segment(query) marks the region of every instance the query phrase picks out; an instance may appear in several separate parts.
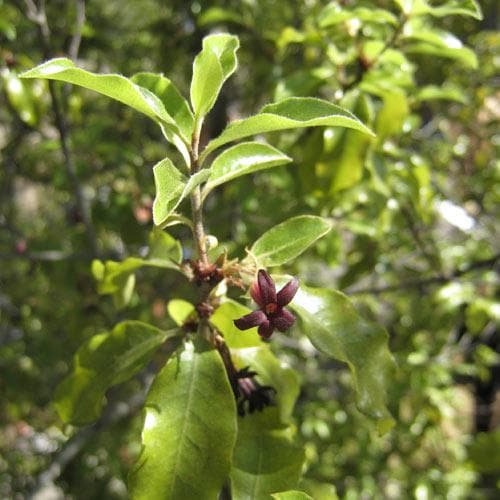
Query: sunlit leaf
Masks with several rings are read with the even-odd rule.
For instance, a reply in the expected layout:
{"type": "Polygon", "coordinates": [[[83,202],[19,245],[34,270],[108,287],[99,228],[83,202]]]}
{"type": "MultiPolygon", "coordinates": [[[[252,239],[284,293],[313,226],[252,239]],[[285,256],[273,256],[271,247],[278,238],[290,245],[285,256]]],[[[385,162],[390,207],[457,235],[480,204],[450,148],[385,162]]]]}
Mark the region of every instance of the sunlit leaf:
{"type": "Polygon", "coordinates": [[[245,119],[234,121],[215,139],[209,143],[200,158],[201,162],[212,151],[225,144],[246,137],[269,132],[291,129],[319,126],[337,126],[355,129],[372,135],[371,131],[361,121],[348,111],[325,100],[307,97],[297,97],[286,99],[278,103],[264,106],[258,114],[245,119]]]}
{"type": "Polygon", "coordinates": [[[57,58],[48,61],[22,74],[21,78],[41,78],[68,82],[100,93],[123,103],[155,120],[161,120],[168,124],[175,125],[174,119],[169,115],[160,99],[150,91],[133,83],[130,79],[118,74],[95,74],[79,68],[70,60],[66,58],[57,58]]]}
{"type": "Polygon", "coordinates": [[[182,500],[216,499],[229,473],[236,436],[236,411],[234,397],[226,375],[225,369],[219,354],[200,339],[195,345],[188,341],[178,355],[172,356],[154,381],[146,400],[144,424],[142,434],[143,450],[130,476],[130,489],[132,498],[139,500],[182,500]]]}
{"type": "Polygon", "coordinates": [[[153,171],[155,182],[156,194],[153,206],[153,221],[158,227],[163,227],[168,223],[169,219],[183,200],[188,197],[192,190],[203,182],[208,178],[210,172],[206,169],[200,171],[188,178],[179,171],[173,164],[169,158],[165,158],[158,163],[153,167],[153,171]]]}
{"type": "Polygon", "coordinates": [[[327,220],[323,218],[315,216],[304,215],[291,218],[272,228],[263,234],[252,246],[250,251],[252,255],[262,267],[268,267],[280,265],[292,260],[302,253],[317,240],[326,234],[331,230],[331,223],[327,220]]]}
{"type": "Polygon", "coordinates": [[[210,168],[210,175],[203,191],[204,197],[215,187],[241,176],[291,162],[291,158],[269,145],[255,142],[245,142],[232,147],[226,150],[217,157],[213,162],[210,168]]]}
{"type": "Polygon", "coordinates": [[[196,57],[193,64],[193,76],[191,84],[191,101],[196,117],[202,117],[208,113],[213,106],[217,98],[223,84],[235,70],[237,65],[236,52],[239,46],[239,42],[238,38],[232,35],[224,34],[216,34],[204,37],[202,50],[196,57]]]}
{"type": "Polygon", "coordinates": [[[313,500],[313,498],[307,494],[301,491],[292,490],[271,494],[272,498],[276,500],[313,500]]]}

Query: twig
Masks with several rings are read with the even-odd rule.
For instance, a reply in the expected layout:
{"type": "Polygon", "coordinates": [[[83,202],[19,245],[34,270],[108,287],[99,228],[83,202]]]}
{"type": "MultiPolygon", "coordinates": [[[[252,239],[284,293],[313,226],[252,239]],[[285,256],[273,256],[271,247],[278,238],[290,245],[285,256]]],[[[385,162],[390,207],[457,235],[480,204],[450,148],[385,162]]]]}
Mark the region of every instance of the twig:
{"type": "Polygon", "coordinates": [[[388,293],[398,291],[405,289],[419,288],[431,285],[447,283],[464,275],[475,270],[491,267],[494,268],[500,259],[500,252],[491,258],[474,262],[462,269],[457,269],[446,275],[431,276],[427,278],[404,281],[393,285],[388,285],[376,287],[372,287],[348,289],[346,291],[349,295],[366,294],[377,294],[388,293]]]}
{"type": "Polygon", "coordinates": [[[137,392],[126,402],[123,401],[113,402],[108,405],[100,418],[93,424],[80,429],[72,438],[68,440],[60,451],[54,455],[53,459],[49,466],[37,476],[35,486],[27,500],[33,500],[41,490],[46,486],[54,483],[61,475],[66,467],[77,456],[87,443],[90,440],[101,431],[117,422],[126,418],[134,414],[142,407],[147,393],[154,377],[155,371],[150,365],[147,370],[140,375],[139,378],[143,385],[143,389],[137,392]]]}
{"type": "MultiPolygon", "coordinates": [[[[69,126],[61,104],[53,81],[49,79],[48,83],[54,115],[56,127],[59,133],[61,148],[63,153],[65,170],[73,187],[75,198],[85,229],[90,248],[95,255],[99,257],[99,250],[95,231],[90,214],[90,208],[77,175],[70,144],[69,126]]],[[[25,0],[26,8],[26,16],[38,25],[44,56],[48,60],[52,55],[51,44],[50,42],[51,34],[47,19],[45,7],[45,1],[41,0],[38,9],[33,0],[25,0]]],[[[84,20],[84,5],[78,8],[79,13],[77,16],[77,28],[71,44],[70,50],[76,51],[79,47],[81,36],[81,26],[84,20]],[[83,17],[80,10],[83,9],[83,17]]],[[[82,0],[78,1],[82,4],[82,0]]]]}

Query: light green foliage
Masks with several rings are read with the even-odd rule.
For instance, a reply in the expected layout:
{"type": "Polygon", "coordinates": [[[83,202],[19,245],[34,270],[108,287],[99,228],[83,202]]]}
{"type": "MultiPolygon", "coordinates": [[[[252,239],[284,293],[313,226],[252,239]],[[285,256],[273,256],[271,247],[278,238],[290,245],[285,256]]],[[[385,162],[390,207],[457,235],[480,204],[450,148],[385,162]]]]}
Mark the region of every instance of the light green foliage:
{"type": "Polygon", "coordinates": [[[201,157],[201,162],[212,151],[223,145],[245,137],[276,131],[317,126],[333,126],[350,128],[358,130],[368,134],[373,134],[367,127],[352,114],[338,106],[321,99],[292,97],[278,103],[265,105],[258,114],[245,119],[232,122],[219,136],[208,144],[201,157]]]}
{"type": "Polygon", "coordinates": [[[292,491],[286,491],[277,493],[270,495],[276,500],[313,500],[312,497],[305,493],[301,491],[291,490],[292,491]]]}
{"type": "Polygon", "coordinates": [[[250,251],[253,258],[257,260],[260,266],[265,267],[270,267],[283,264],[295,258],[303,252],[316,241],[331,230],[331,225],[328,220],[315,216],[309,216],[305,215],[295,217],[287,220],[265,232],[252,246],[250,251]]]}
{"type": "Polygon", "coordinates": [[[198,500],[199,498],[216,499],[229,472],[236,435],[236,415],[234,399],[222,362],[217,352],[200,339],[194,344],[188,341],[180,352],[172,357],[156,378],[149,392],[145,405],[145,414],[142,434],[143,450],[130,476],[131,498],[150,500],[159,499],[166,500],[187,499],[198,500]]]}
{"type": "Polygon", "coordinates": [[[173,299],[168,302],[167,307],[168,312],[170,316],[178,326],[182,326],[187,319],[195,311],[194,307],[191,303],[181,299],[173,299]]]}
{"type": "Polygon", "coordinates": [[[393,361],[387,345],[388,335],[381,326],[366,320],[359,315],[347,297],[341,293],[333,290],[310,288],[302,285],[290,306],[302,319],[304,332],[316,348],[325,354],[348,364],[353,376],[354,386],[358,394],[358,405],[360,410],[379,420],[379,428],[383,433],[393,425],[393,421],[386,407],[386,392],[392,375],[393,361]]]}
{"type": "Polygon", "coordinates": [[[239,330],[234,324],[234,320],[239,318],[251,312],[251,310],[236,301],[228,299],[221,304],[210,318],[210,322],[222,333],[226,342],[230,348],[237,348],[254,347],[262,345],[262,341],[258,335],[256,328],[243,331],[239,330]]]}
{"type": "Polygon", "coordinates": [[[167,112],[163,104],[157,96],[148,90],[133,83],[122,75],[115,74],[105,75],[97,75],[76,67],[71,60],[64,58],[57,58],[46,62],[22,74],[21,78],[41,78],[61,81],[74,84],[100,93],[125,104],[155,120],[160,120],[171,125],[175,123],[173,118],[167,112]]]}
{"type": "Polygon", "coordinates": [[[241,176],[288,163],[293,160],[273,147],[266,144],[254,142],[245,142],[232,147],[226,150],[217,157],[212,163],[210,170],[210,175],[202,193],[206,196],[214,187],[230,181],[241,176]]]}
{"type": "Polygon", "coordinates": [[[164,331],[142,322],[134,321],[126,321],[116,325],[112,331],[94,336],[81,346],[74,358],[72,372],[57,388],[55,398],[55,406],[60,416],[65,422],[80,425],[91,422],[99,417],[103,405],[105,392],[112,386],[120,383],[132,377],[147,364],[156,349],[168,339],[179,335],[178,330],[164,331]]]}
{"type": "Polygon", "coordinates": [[[156,194],[153,206],[153,219],[156,226],[165,227],[175,213],[175,211],[182,201],[187,198],[194,188],[206,181],[210,173],[208,170],[202,170],[188,178],[181,173],[173,164],[168,157],[158,163],[153,167],[153,171],[155,182],[156,194]]]}
{"type": "Polygon", "coordinates": [[[218,34],[209,36],[204,38],[202,51],[196,57],[193,64],[193,76],[191,84],[191,102],[195,115],[198,119],[204,117],[214,105],[223,84],[231,75],[235,70],[237,65],[236,52],[239,46],[239,41],[237,37],[225,34],[218,34]]]}
{"type": "Polygon", "coordinates": [[[130,301],[135,285],[135,271],[143,267],[155,267],[163,269],[179,269],[179,265],[182,259],[182,249],[180,243],[167,233],[159,230],[155,230],[150,233],[149,240],[149,250],[147,258],[130,257],[119,262],[109,260],[104,262],[97,260],[92,261],[92,273],[97,283],[97,287],[98,293],[105,295],[112,295],[116,308],[124,308],[130,301]]]}

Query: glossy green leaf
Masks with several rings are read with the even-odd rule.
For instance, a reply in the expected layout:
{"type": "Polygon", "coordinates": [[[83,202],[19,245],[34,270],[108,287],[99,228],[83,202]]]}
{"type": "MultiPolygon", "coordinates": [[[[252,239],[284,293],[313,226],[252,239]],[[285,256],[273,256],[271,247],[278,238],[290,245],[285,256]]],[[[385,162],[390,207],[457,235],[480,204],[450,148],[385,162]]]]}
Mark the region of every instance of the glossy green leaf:
{"type": "Polygon", "coordinates": [[[387,138],[393,135],[401,133],[404,121],[410,112],[408,101],[404,92],[398,89],[395,89],[390,92],[385,92],[381,94],[383,100],[383,104],[377,116],[376,125],[377,139],[381,144],[387,138]]]}
{"type": "Polygon", "coordinates": [[[299,395],[300,389],[298,377],[295,371],[277,358],[270,349],[269,346],[261,341],[259,347],[253,347],[236,349],[232,349],[233,360],[239,369],[249,366],[251,370],[257,373],[257,381],[263,385],[268,385],[273,387],[276,391],[275,399],[276,399],[280,422],[285,423],[289,423],[291,419],[294,406],[299,395]]]}
{"type": "Polygon", "coordinates": [[[105,393],[112,386],[122,382],[132,377],[148,363],[156,349],[168,339],[172,339],[180,334],[179,330],[162,331],[151,325],[137,321],[125,321],[115,326],[112,331],[94,336],[82,345],[77,352],[74,359],[73,369],[69,376],[63,380],[56,390],[55,405],[60,417],[65,421],[78,426],[92,421],[98,418],[102,409],[105,393]]]}
{"type": "Polygon", "coordinates": [[[365,319],[360,316],[347,297],[338,291],[319,288],[311,288],[301,285],[290,306],[302,319],[304,332],[318,350],[325,354],[348,364],[352,374],[359,409],[371,417],[378,419],[381,433],[392,426],[392,419],[386,407],[386,393],[390,385],[390,373],[393,367],[393,360],[388,348],[388,335],[382,327],[365,319]]]}
{"type": "Polygon", "coordinates": [[[271,494],[295,487],[299,479],[304,459],[304,450],[295,445],[290,437],[289,429],[278,429],[273,419],[273,409],[268,408],[261,413],[254,413],[238,420],[238,436],[234,452],[231,479],[233,497],[239,500],[269,500],[271,494]]]}
{"type": "Polygon", "coordinates": [[[178,326],[182,326],[188,318],[195,310],[194,306],[189,302],[182,299],[173,299],[168,302],[167,306],[167,310],[170,316],[178,326]]]}
{"type": "Polygon", "coordinates": [[[38,120],[38,115],[36,107],[36,99],[28,82],[23,81],[12,71],[6,69],[0,72],[0,81],[2,81],[4,85],[4,90],[9,103],[16,112],[21,120],[31,126],[34,126],[38,120]]]}
{"type": "Polygon", "coordinates": [[[153,206],[153,220],[155,224],[160,227],[164,227],[168,223],[169,219],[183,200],[188,197],[192,190],[206,180],[210,173],[208,170],[202,170],[188,178],[179,171],[173,164],[169,158],[165,158],[158,163],[153,168],[153,173],[155,182],[156,194],[153,206]]]}
{"type": "Polygon", "coordinates": [[[194,126],[194,117],[188,104],[176,87],[168,78],[161,74],[142,72],[133,76],[131,80],[138,85],[149,90],[160,99],[169,115],[173,118],[180,131],[181,135],[188,145],[190,144],[194,126]]]}
{"type": "Polygon", "coordinates": [[[464,47],[461,41],[456,37],[450,33],[434,28],[429,28],[417,20],[407,24],[403,32],[404,48],[406,53],[413,53],[433,55],[439,57],[450,58],[461,62],[468,67],[472,68],[476,68],[478,64],[476,55],[471,49],[464,47]]]}
{"type": "Polygon", "coordinates": [[[263,342],[257,332],[257,328],[253,328],[245,331],[240,330],[234,325],[233,321],[251,312],[250,309],[235,301],[228,299],[219,306],[210,318],[210,322],[222,333],[227,344],[231,348],[239,348],[261,346],[263,342]]]}
{"type": "Polygon", "coordinates": [[[355,129],[368,134],[374,135],[361,121],[348,111],[325,100],[307,97],[292,97],[275,104],[270,104],[263,107],[259,114],[240,120],[232,122],[218,137],[209,143],[200,158],[202,162],[210,152],[223,145],[245,137],[276,131],[317,126],[337,126],[355,129]]]}
{"type": "Polygon", "coordinates": [[[292,260],[302,253],[317,240],[326,234],[331,230],[331,224],[328,220],[316,216],[304,215],[291,218],[272,228],[262,235],[252,246],[250,251],[252,255],[262,267],[268,267],[280,265],[292,260]]]}
{"type": "Polygon", "coordinates": [[[230,181],[238,177],[262,170],[292,162],[292,159],[270,145],[256,142],[245,142],[232,147],[226,150],[217,157],[213,162],[210,168],[210,175],[204,188],[203,195],[206,196],[214,187],[230,181]]]}
{"type": "Polygon", "coordinates": [[[289,490],[291,491],[285,491],[277,493],[271,495],[273,499],[278,500],[313,500],[313,498],[307,494],[301,491],[293,490],[289,490]]]}
{"type": "Polygon", "coordinates": [[[57,58],[48,61],[22,74],[21,78],[41,78],[61,81],[74,84],[100,93],[121,102],[155,120],[159,120],[175,126],[173,118],[169,115],[160,99],[150,91],[133,83],[130,79],[118,74],[95,74],[79,68],[70,60],[66,58],[57,58]]]}
{"type": "Polygon", "coordinates": [[[202,50],[196,57],[193,64],[193,75],[190,92],[192,106],[196,116],[201,117],[205,116],[213,106],[217,98],[223,84],[235,70],[237,65],[236,52],[239,46],[239,41],[236,36],[225,34],[217,34],[204,37],[202,50]]]}
{"type": "Polygon", "coordinates": [[[171,357],[154,381],[146,400],[144,424],[142,434],[143,450],[130,476],[130,489],[132,498],[139,500],[182,500],[216,499],[229,473],[236,436],[236,411],[234,398],[220,355],[200,339],[195,346],[189,341],[178,355],[171,357]]]}

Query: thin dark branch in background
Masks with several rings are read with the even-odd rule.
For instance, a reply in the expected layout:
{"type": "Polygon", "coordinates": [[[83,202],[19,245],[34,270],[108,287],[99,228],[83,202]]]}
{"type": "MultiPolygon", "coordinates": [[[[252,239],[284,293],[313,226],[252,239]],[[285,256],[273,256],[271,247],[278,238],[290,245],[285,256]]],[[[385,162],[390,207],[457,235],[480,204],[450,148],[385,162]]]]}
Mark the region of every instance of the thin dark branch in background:
{"type": "Polygon", "coordinates": [[[47,486],[52,484],[60,477],[64,470],[76,457],[90,440],[100,432],[117,422],[133,415],[142,407],[147,393],[154,377],[155,372],[150,366],[139,378],[143,385],[143,389],[137,392],[127,401],[118,401],[109,403],[102,415],[94,424],[85,427],[81,429],[71,438],[67,441],[60,451],[55,454],[52,461],[48,467],[37,476],[36,483],[28,499],[35,499],[40,492],[47,486]]]}
{"type": "Polygon", "coordinates": [[[385,285],[385,286],[348,289],[346,291],[349,295],[364,294],[379,294],[398,291],[406,289],[416,289],[430,285],[447,283],[468,273],[480,269],[495,268],[500,258],[500,252],[491,258],[474,262],[470,264],[466,267],[461,269],[457,269],[446,275],[441,275],[425,278],[405,281],[392,285],[385,285]]]}
{"type": "MultiPolygon", "coordinates": [[[[49,89],[56,126],[59,132],[61,147],[63,153],[65,169],[73,188],[76,203],[86,230],[86,235],[91,249],[95,256],[99,256],[99,251],[96,234],[91,218],[89,205],[78,177],[70,145],[69,127],[60,98],[56,90],[53,80],[48,80],[49,89]]],[[[44,0],[40,1],[38,8],[33,0],[25,0],[26,8],[26,16],[39,26],[40,38],[45,59],[49,59],[52,55],[51,42],[50,43],[51,34],[46,15],[44,0]]],[[[85,5],[83,0],[78,0],[77,5],[77,24],[70,47],[73,52],[72,57],[76,58],[81,39],[81,31],[85,18],[85,5]]]]}

